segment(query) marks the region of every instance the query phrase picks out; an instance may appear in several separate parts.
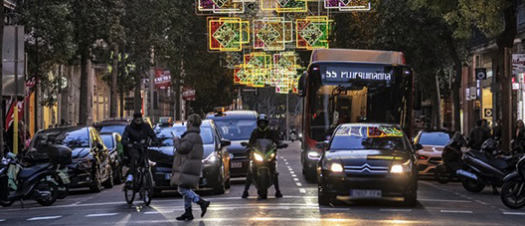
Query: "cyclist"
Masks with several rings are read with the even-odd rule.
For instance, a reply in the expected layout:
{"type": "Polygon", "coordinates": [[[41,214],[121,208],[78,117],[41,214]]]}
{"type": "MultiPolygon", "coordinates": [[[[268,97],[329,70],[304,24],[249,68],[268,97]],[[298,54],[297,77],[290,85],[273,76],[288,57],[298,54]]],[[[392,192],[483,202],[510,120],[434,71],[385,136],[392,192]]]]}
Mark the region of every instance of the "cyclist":
{"type": "MultiPolygon", "coordinates": [[[[280,142],[278,134],[274,131],[269,128],[269,122],[268,117],[264,114],[260,114],[257,120],[257,127],[252,133],[249,141],[251,145],[255,145],[256,141],[259,139],[269,139],[273,141],[275,145],[278,145],[280,142]]],[[[248,191],[250,187],[252,180],[252,176],[248,168],[248,172],[245,183],[245,189],[243,193],[242,198],[247,198],[249,195],[248,191]]],[[[283,197],[279,187],[278,177],[278,173],[276,171],[275,177],[275,181],[274,185],[276,190],[275,197],[279,198],[283,197]]]]}
{"type": "Polygon", "coordinates": [[[135,174],[137,167],[137,162],[141,157],[143,153],[134,146],[134,143],[138,143],[149,138],[153,141],[153,144],[159,144],[158,140],[152,128],[148,124],[143,122],[143,118],[141,113],[138,112],[133,114],[133,119],[131,123],[125,129],[123,133],[122,140],[122,144],[125,150],[126,154],[130,160],[130,167],[128,171],[128,175],[126,181],[126,185],[133,181],[133,175],[135,174]]]}

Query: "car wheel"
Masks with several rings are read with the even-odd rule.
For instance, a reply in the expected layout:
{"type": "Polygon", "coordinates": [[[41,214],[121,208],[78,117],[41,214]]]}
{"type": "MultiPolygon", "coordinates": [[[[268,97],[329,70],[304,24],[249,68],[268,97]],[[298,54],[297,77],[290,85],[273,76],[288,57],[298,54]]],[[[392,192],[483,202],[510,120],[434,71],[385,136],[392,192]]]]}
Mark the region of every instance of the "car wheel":
{"type": "Polygon", "coordinates": [[[231,180],[232,179],[228,178],[225,183],[225,187],[226,189],[230,189],[231,187],[231,180]]]}
{"type": "Polygon", "coordinates": [[[448,170],[446,166],[442,165],[440,165],[436,167],[434,175],[436,181],[442,184],[447,184],[451,179],[451,175],[448,170]]]}
{"type": "Polygon", "coordinates": [[[303,170],[306,172],[304,173],[306,181],[311,182],[317,182],[317,175],[314,173],[307,171],[309,170],[303,170]]]}
{"type": "Polygon", "coordinates": [[[93,181],[93,182],[91,186],[90,187],[90,191],[98,193],[101,192],[102,189],[100,175],[98,172],[98,170],[94,170],[96,171],[93,175],[92,173],[93,181]]]}
{"type": "Polygon", "coordinates": [[[225,188],[225,182],[223,176],[220,174],[219,173],[216,184],[214,185],[213,190],[214,194],[224,194],[226,189],[225,188]]]}
{"type": "Polygon", "coordinates": [[[119,164],[121,163],[119,163],[113,172],[114,174],[114,184],[118,185],[124,182],[123,174],[121,165],[119,164]]]}
{"type": "Polygon", "coordinates": [[[318,201],[319,205],[323,205],[325,206],[329,205],[335,200],[336,196],[332,195],[324,194],[324,192],[322,190],[322,186],[320,185],[318,185],[318,201]]]}
{"type": "Polygon", "coordinates": [[[408,206],[413,206],[417,205],[417,190],[415,190],[404,196],[404,204],[408,206]]]}
{"type": "Polygon", "coordinates": [[[114,185],[114,181],[113,172],[111,167],[109,167],[108,177],[106,181],[103,184],[104,188],[109,189],[113,187],[114,185]]]}

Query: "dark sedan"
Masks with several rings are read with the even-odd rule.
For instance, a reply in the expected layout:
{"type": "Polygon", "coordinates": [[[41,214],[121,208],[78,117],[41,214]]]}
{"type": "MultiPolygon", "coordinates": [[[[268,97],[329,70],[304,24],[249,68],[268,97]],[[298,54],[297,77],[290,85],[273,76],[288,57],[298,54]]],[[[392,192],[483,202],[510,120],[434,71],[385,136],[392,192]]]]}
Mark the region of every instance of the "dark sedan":
{"type": "Polygon", "coordinates": [[[124,182],[125,177],[123,171],[123,165],[122,161],[123,151],[123,147],[121,143],[121,137],[118,133],[114,132],[115,133],[100,133],[100,137],[101,137],[103,142],[108,149],[109,153],[110,163],[112,167],[114,182],[116,184],[120,184],[124,182]]]}
{"type": "MultiPolygon", "coordinates": [[[[230,145],[230,141],[222,139],[216,128],[215,124],[210,120],[204,120],[201,126],[201,135],[204,144],[203,167],[200,181],[199,188],[212,189],[215,194],[224,194],[226,189],[230,188],[230,155],[226,147],[230,145]]],[[[159,193],[163,190],[173,190],[177,188],[170,186],[170,182],[172,174],[173,156],[174,150],[173,135],[180,137],[186,130],[186,126],[179,123],[171,127],[158,128],[156,131],[157,136],[162,142],[161,147],[155,147],[149,148],[149,156],[152,173],[155,181],[155,193],[159,193]]]]}
{"type": "Polygon", "coordinates": [[[405,135],[399,126],[383,124],[344,124],[337,127],[330,141],[319,144],[324,150],[318,165],[318,199],[320,205],[327,205],[339,196],[350,196],[350,198],[368,198],[403,197],[406,204],[414,206],[417,202],[417,183],[418,169],[414,151],[405,135]]]}
{"type": "Polygon", "coordinates": [[[29,151],[33,151],[37,152],[42,147],[47,144],[57,144],[64,145],[72,149],[72,164],[68,165],[68,173],[71,183],[70,188],[89,187],[91,191],[98,192],[102,191],[102,186],[109,188],[113,187],[113,177],[108,150],[104,144],[97,130],[92,127],[62,127],[53,129],[39,131],[35,136],[30,146],[29,151]]]}

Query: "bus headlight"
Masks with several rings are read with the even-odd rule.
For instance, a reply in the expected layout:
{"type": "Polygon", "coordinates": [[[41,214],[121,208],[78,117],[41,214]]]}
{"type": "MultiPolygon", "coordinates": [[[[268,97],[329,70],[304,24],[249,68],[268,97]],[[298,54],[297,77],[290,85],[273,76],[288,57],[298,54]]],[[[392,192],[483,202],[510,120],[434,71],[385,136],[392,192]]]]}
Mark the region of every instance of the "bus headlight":
{"type": "Polygon", "coordinates": [[[256,153],[253,154],[255,160],[260,162],[264,161],[264,159],[260,154],[256,153]]]}

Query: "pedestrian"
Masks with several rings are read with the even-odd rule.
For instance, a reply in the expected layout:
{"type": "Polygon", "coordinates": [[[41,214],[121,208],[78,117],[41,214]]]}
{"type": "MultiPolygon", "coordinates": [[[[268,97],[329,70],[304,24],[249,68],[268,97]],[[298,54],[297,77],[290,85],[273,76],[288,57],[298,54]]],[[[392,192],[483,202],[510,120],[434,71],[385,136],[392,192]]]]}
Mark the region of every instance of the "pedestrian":
{"type": "Polygon", "coordinates": [[[493,137],[498,139],[502,137],[502,121],[501,119],[497,119],[495,125],[492,130],[492,135],[493,137]]]}
{"type": "Polygon", "coordinates": [[[486,140],[490,138],[491,135],[489,130],[484,126],[484,120],[478,120],[477,122],[477,126],[471,130],[470,134],[469,135],[469,146],[474,149],[476,150],[480,150],[482,145],[486,140]]]}
{"type": "Polygon", "coordinates": [[[204,148],[202,139],[200,135],[200,126],[202,122],[200,116],[196,114],[193,114],[188,117],[186,125],[188,130],[183,134],[181,139],[174,137],[175,143],[174,152],[173,173],[170,184],[173,186],[178,186],[178,192],[183,196],[185,212],[181,216],[176,218],[178,221],[190,221],[194,219],[192,212],[192,203],[195,202],[200,206],[202,212],[200,217],[204,217],[211,202],[205,200],[200,197],[192,190],[198,187],[202,168],[202,161],[204,148]]]}

